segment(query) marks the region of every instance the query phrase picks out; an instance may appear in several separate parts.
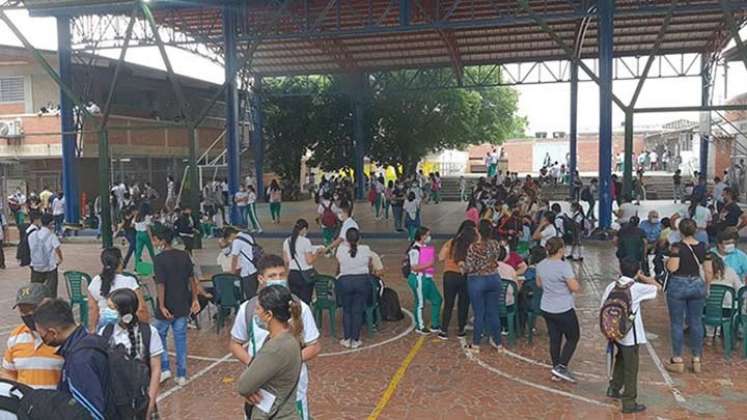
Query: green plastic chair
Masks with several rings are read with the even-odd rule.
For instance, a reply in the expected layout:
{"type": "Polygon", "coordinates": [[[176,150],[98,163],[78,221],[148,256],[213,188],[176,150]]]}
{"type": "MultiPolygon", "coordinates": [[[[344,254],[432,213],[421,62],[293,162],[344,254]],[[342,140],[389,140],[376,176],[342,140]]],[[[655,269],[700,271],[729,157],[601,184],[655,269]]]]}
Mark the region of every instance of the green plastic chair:
{"type": "Polygon", "coordinates": [[[499,303],[499,317],[507,319],[508,335],[508,340],[509,344],[513,345],[517,336],[518,324],[518,306],[517,302],[518,296],[518,291],[517,284],[513,281],[502,279],[503,299],[499,303]],[[510,287],[513,292],[514,300],[514,305],[506,305],[506,300],[507,292],[510,287]]]}
{"type": "Polygon", "coordinates": [[[143,294],[144,301],[151,307],[152,313],[154,316],[157,312],[156,301],[148,285],[142,282],[140,278],[137,274],[129,272],[123,272],[122,275],[133,277],[137,282],[143,294]]]}
{"type": "Polygon", "coordinates": [[[314,290],[315,295],[312,304],[312,308],[315,320],[320,331],[323,325],[323,313],[325,310],[329,312],[329,329],[332,337],[336,337],[336,316],[337,304],[335,296],[335,278],[325,275],[315,275],[314,290]]]}
{"type": "Polygon", "coordinates": [[[141,261],[136,263],[136,272],[138,277],[148,277],[152,275],[154,271],[153,264],[149,262],[141,261]]]}
{"type": "Polygon", "coordinates": [[[706,299],[702,320],[705,326],[721,327],[723,335],[723,341],[725,354],[726,358],[730,358],[733,347],[734,336],[733,331],[733,320],[735,313],[734,308],[736,293],[733,287],[717,284],[710,285],[710,291],[706,299]],[[732,299],[732,308],[723,308],[723,303],[726,295],[730,295],[732,299]]]}
{"type": "Polygon", "coordinates": [[[213,276],[212,281],[217,298],[216,301],[218,308],[216,323],[216,333],[220,335],[220,330],[232,308],[237,314],[240,304],[239,296],[240,292],[235,285],[236,281],[240,281],[240,277],[229,273],[221,273],[213,276]]]}
{"type": "Polygon", "coordinates": [[[529,254],[530,246],[529,242],[525,241],[519,241],[517,245],[516,252],[525,259],[529,254]]]}
{"type": "Polygon", "coordinates": [[[737,311],[734,318],[735,331],[741,327],[743,344],[743,357],[747,359],[747,315],[745,312],[747,309],[747,286],[742,286],[737,293],[737,311]]]}
{"type": "Polygon", "coordinates": [[[368,335],[374,335],[382,319],[382,317],[379,305],[380,284],[378,280],[370,276],[370,280],[372,292],[372,301],[371,305],[367,305],[365,312],[367,327],[368,335]]]}
{"type": "Polygon", "coordinates": [[[539,287],[537,287],[536,283],[533,283],[532,290],[532,296],[527,314],[527,339],[529,344],[531,344],[533,340],[534,331],[537,318],[541,316],[540,306],[543,290],[539,287]]]}
{"type": "Polygon", "coordinates": [[[71,306],[79,305],[80,311],[80,324],[86,326],[88,325],[88,316],[87,293],[83,293],[83,288],[91,283],[91,277],[85,273],[77,271],[66,271],[63,274],[71,306]]]}

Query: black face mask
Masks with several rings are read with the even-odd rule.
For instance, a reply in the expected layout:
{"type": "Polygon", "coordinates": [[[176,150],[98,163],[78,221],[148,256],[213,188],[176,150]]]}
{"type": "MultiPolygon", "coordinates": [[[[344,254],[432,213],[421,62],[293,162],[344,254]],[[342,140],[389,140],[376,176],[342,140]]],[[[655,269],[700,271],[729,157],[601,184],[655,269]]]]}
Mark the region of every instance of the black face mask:
{"type": "Polygon", "coordinates": [[[35,324],[33,316],[33,314],[29,315],[25,315],[21,316],[21,318],[23,322],[30,330],[35,331],[35,324]]]}

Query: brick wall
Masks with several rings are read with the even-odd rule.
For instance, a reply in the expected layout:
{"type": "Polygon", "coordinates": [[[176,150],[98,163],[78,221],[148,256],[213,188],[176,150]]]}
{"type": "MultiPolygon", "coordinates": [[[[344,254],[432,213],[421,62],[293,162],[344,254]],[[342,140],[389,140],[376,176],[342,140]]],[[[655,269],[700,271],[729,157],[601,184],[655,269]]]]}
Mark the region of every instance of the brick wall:
{"type": "Polygon", "coordinates": [[[25,110],[25,106],[23,102],[18,103],[0,103],[0,118],[1,120],[3,115],[22,114],[25,110]]]}

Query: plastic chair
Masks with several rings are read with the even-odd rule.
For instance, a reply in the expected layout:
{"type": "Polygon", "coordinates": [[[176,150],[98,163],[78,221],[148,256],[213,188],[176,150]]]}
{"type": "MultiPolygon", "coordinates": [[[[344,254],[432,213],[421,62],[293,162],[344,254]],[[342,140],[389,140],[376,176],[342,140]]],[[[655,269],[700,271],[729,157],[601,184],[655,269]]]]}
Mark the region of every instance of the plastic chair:
{"type": "Polygon", "coordinates": [[[533,340],[534,331],[537,318],[541,316],[540,306],[542,295],[542,289],[535,284],[537,283],[532,283],[532,290],[532,296],[530,302],[529,308],[527,312],[527,335],[528,343],[531,344],[533,340]]]}
{"type": "Polygon", "coordinates": [[[88,316],[87,293],[83,293],[84,281],[85,283],[85,287],[91,283],[91,277],[86,273],[75,271],[67,271],[63,273],[71,307],[74,307],[78,303],[80,310],[80,324],[86,326],[88,325],[88,316]]]}
{"type": "Polygon", "coordinates": [[[382,318],[379,305],[379,296],[381,285],[377,278],[370,276],[370,280],[372,292],[371,304],[366,306],[365,312],[368,334],[373,336],[382,318]]]}
{"type": "Polygon", "coordinates": [[[508,335],[508,340],[509,344],[513,345],[516,338],[518,326],[518,302],[517,304],[518,296],[518,291],[517,284],[513,281],[502,279],[503,298],[499,303],[499,317],[507,319],[508,335]],[[514,305],[506,305],[507,292],[509,288],[513,291],[514,301],[514,305]]]}
{"type": "Polygon", "coordinates": [[[736,293],[733,287],[717,284],[710,285],[710,291],[706,299],[702,320],[705,327],[706,326],[721,327],[723,335],[723,341],[726,357],[730,358],[733,346],[733,329],[734,307],[734,300],[736,293]],[[731,308],[723,308],[723,303],[727,294],[731,295],[732,301],[731,308]]]}
{"type": "Polygon", "coordinates": [[[329,327],[331,336],[335,338],[336,316],[337,304],[334,291],[335,289],[335,278],[325,275],[315,275],[314,289],[315,295],[312,304],[313,314],[318,327],[322,330],[323,320],[323,313],[325,310],[329,312],[329,327]]]}
{"type": "Polygon", "coordinates": [[[156,301],[153,294],[152,294],[148,285],[142,282],[140,278],[137,274],[129,272],[123,272],[122,275],[129,276],[135,278],[138,284],[142,291],[144,300],[151,308],[153,316],[158,313],[156,305],[156,301]]]}
{"type": "Polygon", "coordinates": [[[240,281],[240,277],[233,274],[225,273],[213,275],[212,280],[216,296],[216,304],[218,308],[216,323],[216,333],[220,335],[220,329],[223,325],[232,308],[237,313],[240,305],[239,296],[240,293],[235,286],[236,280],[240,281]]]}
{"type": "Polygon", "coordinates": [[[745,312],[747,309],[747,292],[747,286],[742,286],[737,293],[737,311],[734,318],[735,331],[738,331],[741,326],[743,345],[743,357],[747,359],[747,315],[745,312]]]}

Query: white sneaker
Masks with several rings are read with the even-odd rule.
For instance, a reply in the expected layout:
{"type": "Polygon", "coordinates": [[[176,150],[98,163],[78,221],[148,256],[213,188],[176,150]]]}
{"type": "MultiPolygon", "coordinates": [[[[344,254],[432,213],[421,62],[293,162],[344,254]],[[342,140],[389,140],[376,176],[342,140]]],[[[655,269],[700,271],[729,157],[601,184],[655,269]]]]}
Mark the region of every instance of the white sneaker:
{"type": "Polygon", "coordinates": [[[172,376],[171,372],[167,370],[161,372],[160,381],[160,383],[162,383],[171,378],[172,376]]]}
{"type": "Polygon", "coordinates": [[[358,340],[352,340],[349,348],[356,349],[362,346],[362,341],[358,340]]]}
{"type": "Polygon", "coordinates": [[[347,348],[351,348],[351,340],[347,339],[343,339],[339,341],[339,343],[340,345],[347,348]]]}
{"type": "Polygon", "coordinates": [[[187,381],[187,378],[185,377],[176,377],[175,382],[178,386],[182,387],[186,385],[187,381]]]}

